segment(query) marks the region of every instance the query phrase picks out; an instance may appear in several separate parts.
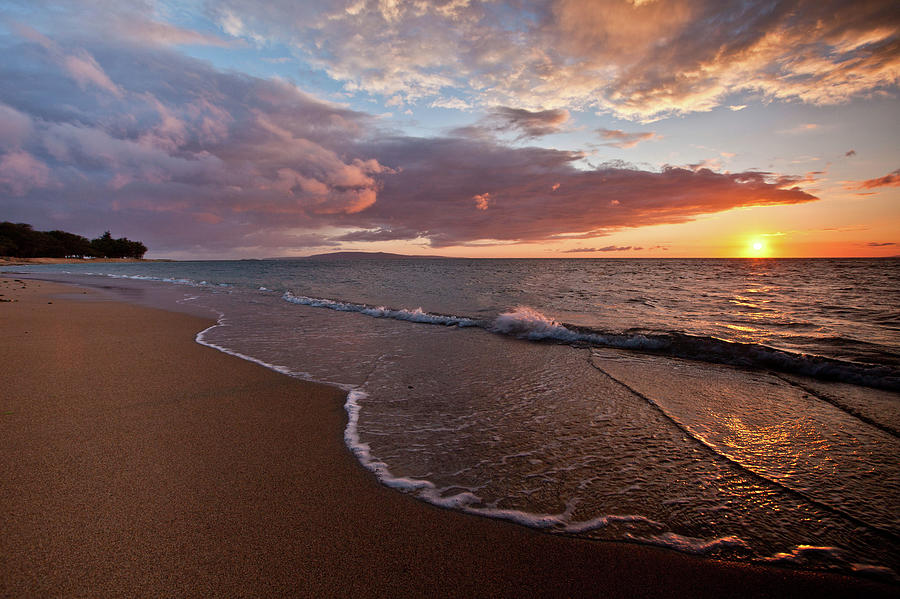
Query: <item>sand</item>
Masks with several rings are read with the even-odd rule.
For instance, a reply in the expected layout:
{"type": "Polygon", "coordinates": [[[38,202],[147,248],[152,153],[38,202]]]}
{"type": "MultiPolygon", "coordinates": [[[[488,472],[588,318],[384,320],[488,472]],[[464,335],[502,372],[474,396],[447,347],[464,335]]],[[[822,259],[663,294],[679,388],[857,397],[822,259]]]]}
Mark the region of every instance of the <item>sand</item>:
{"type": "Polygon", "coordinates": [[[858,578],[714,561],[635,544],[596,542],[540,533],[514,524],[438,509],[380,485],[359,465],[342,442],[344,393],[330,387],[299,381],[195,343],[194,334],[212,324],[204,319],[111,301],[96,292],[44,282],[0,280],[0,301],[0,313],[0,593],[9,597],[94,596],[505,597],[786,597],[897,596],[897,587],[858,578]]]}

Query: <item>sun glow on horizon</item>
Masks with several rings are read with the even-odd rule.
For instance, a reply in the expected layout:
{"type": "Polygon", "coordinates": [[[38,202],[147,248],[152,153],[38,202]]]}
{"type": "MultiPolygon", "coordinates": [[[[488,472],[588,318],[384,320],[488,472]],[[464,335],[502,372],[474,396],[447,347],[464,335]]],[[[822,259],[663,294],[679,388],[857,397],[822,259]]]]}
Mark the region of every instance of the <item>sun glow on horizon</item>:
{"type": "Polygon", "coordinates": [[[744,256],[757,258],[764,257],[771,257],[771,249],[765,241],[758,237],[751,237],[748,242],[747,246],[745,246],[744,256]]]}

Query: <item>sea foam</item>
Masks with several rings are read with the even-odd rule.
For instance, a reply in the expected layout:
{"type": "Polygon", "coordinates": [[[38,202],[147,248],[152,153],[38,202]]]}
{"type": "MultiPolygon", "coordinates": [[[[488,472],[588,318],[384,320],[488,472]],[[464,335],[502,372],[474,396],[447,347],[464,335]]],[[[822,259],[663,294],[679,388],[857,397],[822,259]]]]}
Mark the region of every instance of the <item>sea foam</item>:
{"type": "Polygon", "coordinates": [[[354,312],[377,318],[383,318],[427,324],[437,324],[441,325],[465,327],[479,325],[478,321],[469,318],[450,315],[435,314],[426,312],[420,307],[413,310],[388,308],[383,306],[374,307],[369,305],[296,295],[290,292],[286,292],[282,295],[284,300],[290,303],[347,312],[354,312]]]}

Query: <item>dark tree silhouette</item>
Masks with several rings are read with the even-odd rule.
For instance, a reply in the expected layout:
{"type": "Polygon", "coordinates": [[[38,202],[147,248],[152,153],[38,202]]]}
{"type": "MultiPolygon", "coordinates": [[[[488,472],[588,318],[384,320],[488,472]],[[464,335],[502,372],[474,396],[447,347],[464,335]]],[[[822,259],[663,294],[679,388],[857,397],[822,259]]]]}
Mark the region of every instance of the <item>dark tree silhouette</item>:
{"type": "Polygon", "coordinates": [[[98,238],[90,241],[82,236],[58,230],[47,232],[35,231],[31,225],[23,223],[1,222],[0,227],[0,255],[23,258],[44,257],[94,257],[117,258],[142,258],[148,249],[143,243],[125,238],[113,239],[109,231],[98,238]]]}
{"type": "Polygon", "coordinates": [[[147,249],[141,242],[129,240],[126,238],[113,239],[109,231],[106,231],[102,236],[91,241],[91,246],[96,253],[105,257],[112,258],[142,258],[147,249]]]}

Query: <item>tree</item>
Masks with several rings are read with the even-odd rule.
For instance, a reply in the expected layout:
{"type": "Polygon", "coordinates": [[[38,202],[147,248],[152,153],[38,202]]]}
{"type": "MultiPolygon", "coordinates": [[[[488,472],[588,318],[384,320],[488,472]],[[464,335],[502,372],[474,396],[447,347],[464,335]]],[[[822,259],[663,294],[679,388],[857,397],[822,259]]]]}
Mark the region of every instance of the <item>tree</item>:
{"type": "Polygon", "coordinates": [[[131,258],[142,259],[147,250],[143,243],[125,238],[113,239],[108,230],[98,238],[89,241],[86,237],[59,230],[44,232],[34,230],[30,224],[22,223],[0,222],[0,255],[23,258],[42,257],[83,257],[88,256],[112,258],[131,258]]]}
{"type": "Polygon", "coordinates": [[[147,250],[146,246],[142,243],[138,241],[132,241],[126,238],[113,239],[109,231],[106,231],[102,236],[91,241],[91,247],[98,255],[109,258],[134,258],[141,259],[147,250]]]}
{"type": "Polygon", "coordinates": [[[94,239],[90,242],[92,249],[98,256],[111,258],[115,257],[115,241],[111,236],[110,232],[107,230],[104,234],[99,237],[94,239]]]}
{"type": "Polygon", "coordinates": [[[95,254],[88,239],[82,236],[58,230],[48,232],[47,234],[59,243],[60,247],[59,257],[75,257],[94,256],[95,254]]]}

